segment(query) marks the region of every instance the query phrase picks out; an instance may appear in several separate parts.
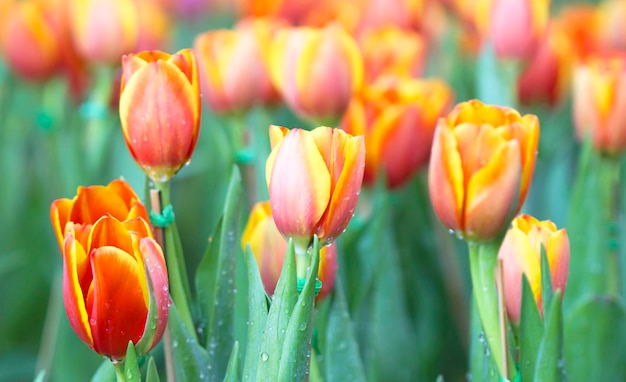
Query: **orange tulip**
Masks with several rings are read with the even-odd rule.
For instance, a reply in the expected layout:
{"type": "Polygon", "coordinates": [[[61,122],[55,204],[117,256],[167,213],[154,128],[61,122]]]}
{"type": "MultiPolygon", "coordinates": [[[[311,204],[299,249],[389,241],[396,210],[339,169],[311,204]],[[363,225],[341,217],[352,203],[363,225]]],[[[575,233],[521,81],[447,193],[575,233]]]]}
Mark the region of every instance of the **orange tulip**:
{"type": "Polygon", "coordinates": [[[197,54],[202,78],[203,93],[208,104],[212,110],[218,113],[225,113],[246,110],[257,104],[275,104],[279,99],[278,93],[271,81],[269,74],[268,63],[269,57],[264,57],[270,46],[273,34],[281,25],[276,21],[257,19],[245,19],[238,23],[235,29],[213,30],[199,35],[195,38],[194,47],[197,54]]]}
{"type": "Polygon", "coordinates": [[[146,51],[122,57],[123,73],[119,109],[122,128],[126,142],[132,156],[138,164],[151,179],[161,182],[169,180],[189,161],[194,150],[199,136],[201,108],[198,73],[195,56],[191,50],[185,49],[171,55],[158,51],[146,51]]]}
{"type": "Polygon", "coordinates": [[[615,52],[611,53],[590,55],[575,71],[573,93],[573,109],[576,132],[579,139],[585,139],[588,135],[592,140],[593,146],[598,150],[611,154],[617,154],[626,149],[626,52],[615,52]]]}
{"type": "MultiPolygon", "coordinates": [[[[266,293],[271,296],[273,294],[281,272],[287,248],[287,242],[277,229],[272,216],[270,201],[256,203],[251,210],[248,222],[243,232],[241,242],[244,251],[249,244],[257,262],[266,293]]],[[[336,251],[336,246],[333,242],[330,246],[325,246],[320,248],[320,263],[318,271],[318,278],[322,283],[322,287],[315,300],[320,301],[333,290],[337,266],[336,251]]]]}
{"type": "Polygon", "coordinates": [[[63,257],[63,290],[66,312],[72,328],[85,343],[98,353],[114,359],[124,358],[129,340],[133,341],[140,354],[144,354],[157,344],[166,326],[169,300],[167,271],[160,247],[152,238],[147,211],[131,187],[124,180],[114,180],[106,186],[79,187],[73,199],[58,199],[52,203],[50,213],[51,220],[63,257]]]}
{"type": "Polygon", "coordinates": [[[76,196],[72,199],[59,199],[54,201],[51,206],[50,217],[59,245],[62,250],[67,228],[71,227],[75,235],[81,242],[86,242],[94,223],[101,217],[107,214],[121,221],[133,220],[140,217],[149,222],[147,210],[132,188],[126,181],[118,179],[111,182],[106,186],[100,186],[78,187],[76,196]]]}
{"type": "Polygon", "coordinates": [[[389,27],[370,30],[365,33],[359,41],[363,56],[365,72],[365,79],[366,83],[373,83],[377,77],[383,74],[391,74],[403,77],[419,77],[423,74],[426,49],[425,40],[416,32],[401,29],[398,27],[393,26],[389,27]]]}
{"type": "Polygon", "coordinates": [[[135,0],[137,5],[138,19],[139,28],[138,32],[137,43],[135,47],[135,51],[154,50],[162,50],[167,48],[172,36],[170,32],[173,24],[168,13],[159,3],[152,0],[135,0]]]}
{"type": "Polygon", "coordinates": [[[49,2],[29,0],[12,4],[5,10],[7,14],[1,16],[5,22],[0,26],[2,30],[0,34],[3,53],[9,67],[24,78],[34,80],[46,80],[57,72],[61,64],[62,39],[60,26],[56,17],[60,10],[54,7],[49,2]]]}
{"type": "Polygon", "coordinates": [[[388,186],[392,188],[401,186],[415,174],[428,160],[437,119],[449,108],[453,98],[452,90],[441,80],[399,79],[392,77],[383,77],[365,90],[361,96],[354,98],[340,126],[349,133],[355,135],[364,135],[366,148],[364,183],[370,185],[374,184],[380,169],[384,169],[388,186]]]}
{"type": "Polygon", "coordinates": [[[489,36],[494,45],[495,51],[499,58],[527,59],[533,54],[539,41],[543,38],[549,18],[549,0],[492,0],[490,20],[489,36]]]}
{"type": "Polygon", "coordinates": [[[392,26],[394,25],[406,29],[417,29],[422,21],[426,6],[427,0],[366,0],[362,2],[362,7],[359,26],[359,30],[364,30],[392,26]]]}
{"type": "Polygon", "coordinates": [[[138,11],[134,0],[70,0],[67,5],[70,13],[70,24],[74,40],[78,50],[83,57],[92,62],[107,64],[117,63],[121,56],[135,50],[139,32],[138,11]]]}
{"type": "Polygon", "coordinates": [[[363,78],[363,63],[358,46],[351,36],[341,28],[334,24],[321,29],[304,27],[283,29],[277,33],[271,53],[270,68],[272,80],[286,102],[298,115],[314,121],[335,123],[345,111],[352,97],[360,88],[363,78]]]}
{"type": "Polygon", "coordinates": [[[539,137],[539,121],[535,115],[520,116],[519,112],[507,107],[485,105],[477,100],[459,103],[446,117],[438,120],[431,154],[429,172],[429,191],[434,210],[445,226],[472,241],[489,240],[499,235],[522,206],[532,179],[539,137]]]}
{"type": "Polygon", "coordinates": [[[300,249],[307,248],[311,243],[315,234],[319,237],[321,245],[329,244],[344,231],[354,213],[360,192],[363,176],[365,156],[365,148],[362,136],[354,137],[341,130],[327,127],[319,127],[311,131],[296,129],[289,130],[283,127],[270,126],[270,137],[272,151],[266,163],[266,176],[274,220],[279,231],[285,238],[292,237],[300,249]]]}
{"type": "Polygon", "coordinates": [[[541,262],[542,248],[545,252],[549,265],[553,289],[560,289],[562,298],[567,282],[569,268],[570,246],[568,237],[565,229],[558,230],[552,221],[539,221],[530,215],[521,215],[514,219],[511,227],[507,232],[499,251],[498,258],[502,260],[503,272],[503,287],[506,310],[511,322],[518,324],[520,320],[520,316],[522,296],[522,274],[527,277],[536,302],[542,315],[541,262]]]}

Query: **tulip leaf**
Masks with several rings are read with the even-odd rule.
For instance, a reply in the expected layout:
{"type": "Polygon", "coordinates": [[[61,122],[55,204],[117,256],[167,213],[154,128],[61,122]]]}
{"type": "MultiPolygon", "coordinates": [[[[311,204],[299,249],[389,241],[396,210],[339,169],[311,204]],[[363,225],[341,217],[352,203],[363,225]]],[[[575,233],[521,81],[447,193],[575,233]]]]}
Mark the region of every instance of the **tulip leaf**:
{"type": "Polygon", "coordinates": [[[258,356],[261,362],[258,363],[256,380],[265,381],[277,380],[284,341],[288,324],[298,297],[296,272],[295,253],[293,240],[289,239],[288,247],[281,272],[273,297],[268,314],[262,340],[261,351],[258,356]]]}
{"type": "Polygon", "coordinates": [[[542,339],[544,336],[544,327],[543,320],[538,309],[531,287],[526,276],[522,274],[522,294],[520,328],[519,338],[520,358],[520,371],[522,381],[531,381],[534,374],[537,357],[541,344],[542,339]]]}
{"type": "Polygon", "coordinates": [[[328,326],[326,335],[325,364],[325,376],[327,381],[366,381],[365,371],[359,354],[360,354],[351,319],[349,314],[344,290],[341,279],[337,278],[335,285],[328,321],[328,326]]]}
{"type": "Polygon", "coordinates": [[[239,168],[234,166],[227,192],[223,213],[207,250],[197,269],[196,276],[196,287],[202,321],[201,325],[204,335],[202,339],[208,351],[210,367],[207,371],[210,380],[217,380],[222,379],[226,371],[229,355],[224,349],[229,349],[234,343],[234,321],[236,263],[239,247],[237,236],[239,229],[239,218],[242,199],[242,188],[239,168]]]}
{"type": "Polygon", "coordinates": [[[124,374],[126,382],[141,382],[141,375],[139,369],[135,348],[132,342],[133,341],[129,341],[127,348],[126,356],[123,362],[124,368],[124,374]]]}
{"type": "Polygon", "coordinates": [[[145,382],[160,382],[160,378],[159,376],[157,367],[153,357],[150,357],[148,361],[147,368],[146,377],[145,382]]]}
{"type": "Polygon", "coordinates": [[[225,377],[224,378],[224,382],[236,382],[240,381],[239,372],[239,342],[235,341],[229,360],[227,368],[225,377]]]}
{"type": "Polygon", "coordinates": [[[245,256],[247,266],[248,284],[248,334],[245,358],[243,369],[243,379],[247,381],[257,381],[256,376],[257,368],[260,357],[263,333],[267,321],[268,313],[268,301],[255,258],[249,245],[245,256]]]}
{"type": "Polygon", "coordinates": [[[543,313],[546,317],[545,328],[545,332],[540,345],[535,366],[535,371],[533,381],[541,381],[550,382],[565,381],[565,371],[563,357],[563,323],[561,301],[561,291],[557,290],[552,301],[549,311],[543,313]]]}
{"type": "Polygon", "coordinates": [[[470,329],[470,366],[471,380],[490,382],[500,382],[498,369],[486,339],[482,324],[475,299],[472,298],[470,302],[471,306],[470,329]]]}
{"type": "Polygon", "coordinates": [[[541,286],[542,306],[544,314],[546,314],[550,308],[551,310],[553,295],[554,295],[553,286],[551,278],[551,274],[545,248],[541,245],[541,286]]]}
{"type": "Polygon", "coordinates": [[[313,312],[315,296],[315,289],[318,273],[320,260],[319,255],[319,240],[315,237],[312,256],[311,265],[303,288],[299,295],[294,309],[289,321],[286,331],[279,368],[278,381],[297,380],[306,380],[309,369],[309,363],[311,348],[311,339],[313,323],[313,312]]]}
{"type": "Polygon", "coordinates": [[[91,378],[91,382],[116,382],[117,379],[115,369],[113,365],[109,359],[105,359],[98,368],[91,378]]]}
{"type": "Polygon", "coordinates": [[[573,382],[602,381],[626,381],[625,369],[626,359],[626,348],[623,344],[626,340],[626,309],[621,298],[611,295],[595,295],[588,295],[572,308],[567,314],[565,320],[564,347],[568,381],[573,382]]]}
{"type": "Polygon", "coordinates": [[[188,331],[181,319],[175,304],[172,303],[169,310],[168,329],[170,330],[171,342],[176,380],[181,381],[212,381],[211,376],[208,372],[211,365],[209,362],[209,356],[207,352],[188,331]]]}

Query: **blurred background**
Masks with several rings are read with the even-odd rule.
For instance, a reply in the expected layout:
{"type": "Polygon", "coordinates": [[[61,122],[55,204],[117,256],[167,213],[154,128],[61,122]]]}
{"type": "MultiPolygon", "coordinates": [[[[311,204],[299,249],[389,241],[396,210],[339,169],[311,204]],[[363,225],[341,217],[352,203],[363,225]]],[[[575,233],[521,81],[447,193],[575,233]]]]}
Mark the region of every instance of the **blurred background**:
{"type": "MultiPolygon", "coordinates": [[[[524,211],[565,226],[571,185],[578,152],[573,129],[571,99],[572,74],[577,63],[591,52],[612,49],[626,49],[626,2],[622,0],[582,1],[554,0],[550,3],[534,47],[523,59],[517,57],[513,76],[494,71],[498,58],[493,51],[484,52],[491,6],[499,0],[239,0],[0,0],[0,292],[0,381],[31,381],[40,370],[46,370],[47,381],[87,381],[103,360],[84,345],[70,329],[61,300],[61,255],[48,218],[50,203],[55,199],[74,196],[79,185],[103,184],[122,176],[142,195],[146,179],[129,154],[120,127],[118,109],[121,55],[155,48],[171,53],[193,47],[197,36],[211,30],[232,29],[245,18],[272,17],[287,25],[322,27],[332,22],[341,25],[357,41],[365,62],[365,83],[375,81],[375,57],[384,55],[388,46],[405,46],[399,37],[367,43],[367,33],[378,28],[399,28],[398,36],[412,35],[407,51],[418,51],[408,58],[409,78],[436,78],[444,82],[453,96],[445,104],[448,109],[457,102],[475,98],[516,107],[523,114],[532,113],[540,116],[542,131],[535,177],[524,211]],[[502,94],[501,81],[510,78],[512,94],[502,94]]],[[[407,329],[399,325],[384,340],[390,349],[411,340],[417,371],[410,375],[432,379],[443,373],[448,381],[465,380],[467,371],[470,285],[465,246],[439,225],[429,205],[424,165],[388,190],[389,241],[398,248],[391,277],[397,284],[379,284],[381,293],[402,291],[406,303],[388,308],[389,314],[405,314],[407,329]]],[[[222,210],[230,171],[242,149],[235,143],[233,130],[244,124],[253,131],[265,131],[270,123],[290,127],[312,127],[311,120],[283,101],[229,109],[212,100],[203,79],[203,110],[200,139],[192,160],[173,180],[172,195],[190,273],[195,269],[222,210]]],[[[350,235],[371,218],[365,213],[358,215],[340,245],[347,251],[356,251],[350,235]]],[[[263,63],[247,57],[240,77],[263,63]]],[[[212,54],[227,56],[229,47],[215,45],[212,54]]],[[[416,380],[397,371],[386,380],[416,380]]],[[[349,266],[350,258],[342,259],[339,268],[349,266]]],[[[260,186],[257,198],[267,197],[260,186]]],[[[361,208],[367,211],[367,194],[361,208]]],[[[358,244],[367,247],[367,236],[358,244]]],[[[348,284],[351,276],[341,272],[348,284]]],[[[382,347],[376,353],[384,358],[382,347]]]]}

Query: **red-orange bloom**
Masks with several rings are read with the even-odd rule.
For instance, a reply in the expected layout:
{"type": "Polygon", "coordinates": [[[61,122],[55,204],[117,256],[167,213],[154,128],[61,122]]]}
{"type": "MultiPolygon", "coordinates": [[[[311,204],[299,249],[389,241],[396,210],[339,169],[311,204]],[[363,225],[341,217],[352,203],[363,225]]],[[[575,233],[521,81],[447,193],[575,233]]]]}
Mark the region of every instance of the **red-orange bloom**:
{"type": "Polygon", "coordinates": [[[278,229],[285,238],[292,237],[299,248],[309,247],[314,235],[318,236],[322,245],[330,243],[344,231],[354,213],[360,192],[363,176],[365,157],[365,148],[362,136],[354,137],[341,130],[327,127],[319,127],[311,131],[270,126],[270,137],[272,151],[266,163],[266,176],[274,220],[278,229]]]}
{"type": "Polygon", "coordinates": [[[184,49],[172,55],[158,51],[147,51],[124,56],[122,60],[123,72],[119,110],[122,128],[127,145],[133,158],[149,177],[156,181],[167,181],[177,173],[191,158],[199,136],[201,107],[197,64],[192,50],[184,49]]]}
{"type": "Polygon", "coordinates": [[[80,338],[96,352],[114,359],[124,358],[129,340],[133,342],[140,354],[144,354],[158,343],[166,326],[169,300],[167,271],[160,247],[152,237],[146,209],[130,186],[124,180],[115,180],[106,186],[79,187],[74,199],[58,199],[52,203],[50,213],[51,221],[63,255],[63,290],[66,312],[71,325],[80,338]]]}
{"type": "Polygon", "coordinates": [[[539,136],[539,121],[535,115],[520,116],[519,112],[507,107],[485,105],[476,99],[458,104],[447,117],[439,119],[435,133],[429,168],[429,191],[434,210],[445,226],[470,240],[489,240],[499,235],[522,206],[529,188],[534,170],[539,136]]]}
{"type": "Polygon", "coordinates": [[[575,69],[573,96],[573,109],[576,132],[579,139],[590,137],[595,148],[601,151],[611,154],[616,154],[626,150],[626,52],[615,52],[611,53],[591,55],[575,69]]]}
{"type": "Polygon", "coordinates": [[[401,79],[393,77],[383,77],[371,86],[367,87],[360,96],[354,98],[340,126],[350,134],[365,136],[366,153],[364,182],[369,185],[375,183],[378,174],[384,169],[388,186],[393,188],[401,186],[415,174],[428,161],[437,119],[449,109],[453,96],[449,87],[441,80],[401,79]]]}
{"type": "Polygon", "coordinates": [[[520,320],[522,295],[522,275],[526,275],[540,312],[543,314],[542,304],[541,273],[541,254],[543,249],[546,254],[554,290],[561,289],[561,298],[565,292],[569,269],[570,246],[568,237],[565,229],[558,230],[552,221],[539,221],[530,215],[521,215],[514,219],[511,227],[507,232],[499,251],[498,257],[502,259],[503,271],[503,288],[507,314],[512,322],[518,324],[520,320]]]}
{"type": "MultiPolygon", "coordinates": [[[[244,251],[249,244],[257,262],[261,277],[267,294],[271,296],[273,294],[281,272],[287,248],[287,242],[277,229],[272,216],[270,201],[256,203],[251,210],[248,222],[243,232],[241,242],[244,251]]],[[[320,261],[318,273],[318,279],[323,283],[316,300],[320,301],[333,290],[337,266],[336,251],[336,246],[333,242],[330,246],[324,246],[320,248],[320,261]]]]}

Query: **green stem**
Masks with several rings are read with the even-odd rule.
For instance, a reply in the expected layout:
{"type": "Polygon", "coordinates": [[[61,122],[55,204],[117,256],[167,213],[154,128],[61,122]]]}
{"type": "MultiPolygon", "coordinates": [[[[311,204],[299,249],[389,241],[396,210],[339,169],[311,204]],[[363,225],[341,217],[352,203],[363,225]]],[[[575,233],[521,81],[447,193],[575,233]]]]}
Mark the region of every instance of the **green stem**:
{"type": "MultiPolygon", "coordinates": [[[[196,333],[190,309],[190,290],[187,277],[183,252],[175,221],[167,227],[163,228],[164,234],[165,255],[168,269],[170,293],[183,322],[192,336],[196,337],[196,333]]],[[[156,188],[160,191],[161,197],[161,203],[163,208],[170,204],[170,182],[155,182],[156,188]]]]}
{"type": "Polygon", "coordinates": [[[614,296],[621,296],[621,271],[619,243],[619,235],[620,187],[620,162],[618,158],[610,158],[603,158],[604,165],[606,169],[605,185],[608,189],[610,193],[608,202],[609,230],[609,249],[607,255],[607,291],[614,296]]]}
{"type": "Polygon", "coordinates": [[[115,370],[117,382],[124,382],[126,381],[125,372],[124,361],[122,360],[120,361],[112,362],[113,365],[115,370]]]}
{"type": "Polygon", "coordinates": [[[497,254],[499,247],[500,241],[491,241],[493,242],[481,243],[468,242],[470,269],[474,295],[485,336],[490,349],[501,376],[506,377],[512,380],[516,376],[516,371],[512,357],[506,348],[506,359],[502,359],[503,350],[501,344],[498,310],[498,303],[495,279],[495,272],[497,261],[497,254]],[[512,366],[508,368],[510,372],[508,376],[503,372],[507,369],[505,362],[512,366]]]}
{"type": "Polygon", "coordinates": [[[296,256],[296,270],[297,278],[302,279],[306,279],[310,267],[311,257],[309,253],[307,248],[302,246],[298,241],[294,240],[294,248],[296,256]]]}

